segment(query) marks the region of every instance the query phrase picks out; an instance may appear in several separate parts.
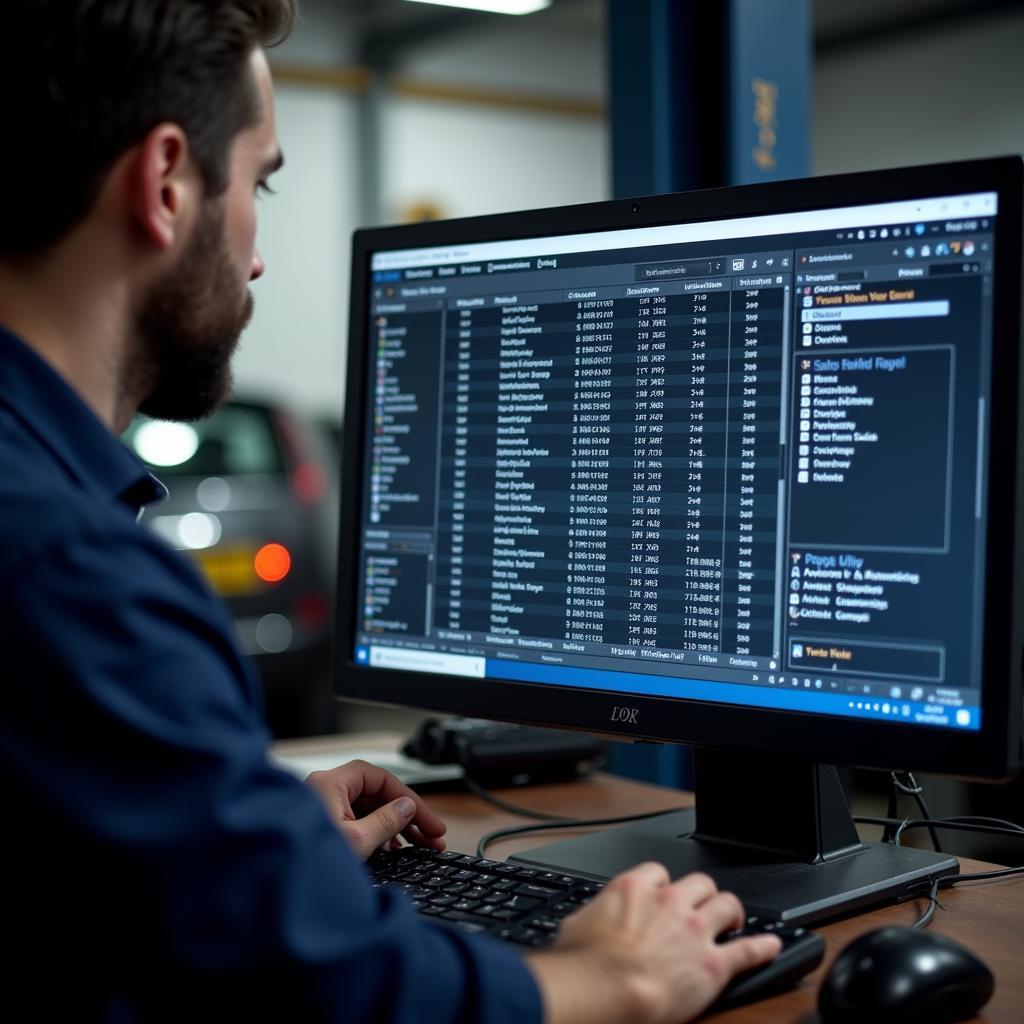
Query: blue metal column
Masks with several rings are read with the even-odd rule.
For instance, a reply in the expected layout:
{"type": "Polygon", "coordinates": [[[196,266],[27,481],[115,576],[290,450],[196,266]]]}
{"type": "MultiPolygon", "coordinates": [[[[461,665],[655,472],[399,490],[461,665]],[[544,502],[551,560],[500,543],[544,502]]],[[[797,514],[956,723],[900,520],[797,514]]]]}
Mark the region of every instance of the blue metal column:
{"type": "MultiPolygon", "coordinates": [[[[607,26],[610,87],[613,193],[618,198],[805,176],[810,173],[811,90],[813,47],[812,0],[608,0],[607,26]]],[[[609,766],[616,773],[685,788],[693,782],[688,749],[675,746],[640,746],[612,743],[609,766]]]]}
{"type": "Polygon", "coordinates": [[[721,184],[739,184],[808,176],[811,172],[813,25],[811,0],[730,0],[727,31],[728,157],[728,178],[721,184]]]}

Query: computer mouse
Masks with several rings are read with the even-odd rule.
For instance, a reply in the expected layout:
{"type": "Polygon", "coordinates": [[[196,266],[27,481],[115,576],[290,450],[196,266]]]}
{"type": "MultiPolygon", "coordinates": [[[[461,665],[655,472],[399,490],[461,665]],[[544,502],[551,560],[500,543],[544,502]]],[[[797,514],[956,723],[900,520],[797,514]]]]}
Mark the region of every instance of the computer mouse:
{"type": "Polygon", "coordinates": [[[839,953],[824,979],[819,994],[819,1014],[829,1024],[890,1024],[948,1024],[969,1019],[990,999],[994,989],[994,978],[988,967],[969,950],[942,935],[910,927],[886,927],[866,933],[854,940],[839,953]]]}

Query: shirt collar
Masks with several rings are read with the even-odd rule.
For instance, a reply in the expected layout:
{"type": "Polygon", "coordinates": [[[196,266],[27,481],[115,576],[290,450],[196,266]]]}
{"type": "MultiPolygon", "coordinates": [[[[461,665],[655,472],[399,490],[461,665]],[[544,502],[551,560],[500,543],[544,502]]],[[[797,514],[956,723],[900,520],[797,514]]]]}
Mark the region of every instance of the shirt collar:
{"type": "Polygon", "coordinates": [[[0,406],[6,406],[22,424],[55,458],[78,485],[138,510],[166,496],[167,490],[101,421],[63,377],[24,342],[0,326],[0,406]]]}

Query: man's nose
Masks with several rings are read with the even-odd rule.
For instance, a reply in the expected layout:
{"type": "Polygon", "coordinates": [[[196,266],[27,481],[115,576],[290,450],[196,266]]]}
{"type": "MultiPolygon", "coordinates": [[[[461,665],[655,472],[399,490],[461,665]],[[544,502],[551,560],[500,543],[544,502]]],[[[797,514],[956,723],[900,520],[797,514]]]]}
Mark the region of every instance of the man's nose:
{"type": "Polygon", "coordinates": [[[265,264],[261,255],[258,249],[254,249],[250,278],[251,282],[262,276],[265,270],[265,264]]]}

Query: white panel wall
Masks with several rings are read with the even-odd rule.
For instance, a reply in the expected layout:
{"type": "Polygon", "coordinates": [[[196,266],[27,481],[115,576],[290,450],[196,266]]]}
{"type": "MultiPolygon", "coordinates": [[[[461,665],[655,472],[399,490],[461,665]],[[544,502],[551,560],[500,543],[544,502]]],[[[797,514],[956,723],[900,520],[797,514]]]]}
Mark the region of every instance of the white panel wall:
{"type": "Polygon", "coordinates": [[[318,415],[340,417],[343,389],[343,353],[347,319],[350,232],[358,217],[355,102],[341,94],[318,89],[288,88],[278,89],[278,130],[287,163],[271,184],[278,193],[260,200],[258,244],[266,263],[266,274],[252,286],[256,302],[255,315],[235,357],[236,394],[276,396],[318,415]]]}
{"type": "MultiPolygon", "coordinates": [[[[276,89],[277,128],[287,163],[271,183],[277,194],[261,199],[257,243],[268,267],[263,278],[253,285],[256,310],[234,360],[236,394],[277,398],[315,415],[339,418],[342,404],[350,240],[351,226],[359,220],[358,195],[357,113],[355,100],[341,91],[278,85],[276,89]]],[[[330,0],[305,0],[301,6],[302,20],[293,37],[270,54],[272,61],[315,67],[334,67],[348,64],[353,57],[350,19],[330,0]]]]}
{"type": "Polygon", "coordinates": [[[393,220],[416,202],[434,202],[445,218],[600,200],[607,197],[607,136],[602,122],[578,118],[521,113],[416,100],[396,100],[389,104],[385,112],[383,141],[385,154],[382,196],[386,215],[393,220]]]}
{"type": "Polygon", "coordinates": [[[890,42],[881,37],[876,47],[861,47],[818,62],[815,73],[814,172],[820,174],[1024,152],[1024,16],[1024,12],[986,18],[972,25],[936,28],[913,38],[902,35],[890,42]]]}

